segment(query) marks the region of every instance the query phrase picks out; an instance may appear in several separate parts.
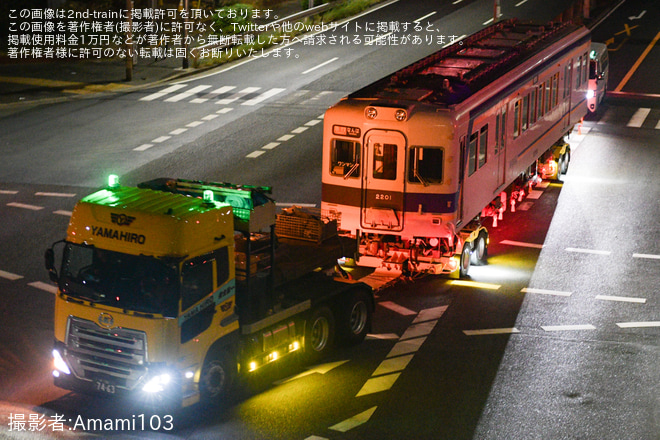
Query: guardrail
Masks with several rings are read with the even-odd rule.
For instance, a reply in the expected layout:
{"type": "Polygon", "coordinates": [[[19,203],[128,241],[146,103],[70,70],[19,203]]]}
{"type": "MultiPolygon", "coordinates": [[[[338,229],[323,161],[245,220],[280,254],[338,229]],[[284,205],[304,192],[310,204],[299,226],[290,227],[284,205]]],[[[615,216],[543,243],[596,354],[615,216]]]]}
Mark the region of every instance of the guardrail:
{"type": "MultiPolygon", "coordinates": [[[[314,7],[268,23],[260,26],[267,30],[276,30],[282,28],[283,23],[291,22],[322,13],[331,9],[342,2],[339,0],[334,1],[314,7]]],[[[194,48],[190,51],[193,62],[193,67],[198,67],[199,61],[199,55],[202,51],[216,49],[224,49],[232,47],[236,45],[231,38],[209,43],[194,48]]]]}

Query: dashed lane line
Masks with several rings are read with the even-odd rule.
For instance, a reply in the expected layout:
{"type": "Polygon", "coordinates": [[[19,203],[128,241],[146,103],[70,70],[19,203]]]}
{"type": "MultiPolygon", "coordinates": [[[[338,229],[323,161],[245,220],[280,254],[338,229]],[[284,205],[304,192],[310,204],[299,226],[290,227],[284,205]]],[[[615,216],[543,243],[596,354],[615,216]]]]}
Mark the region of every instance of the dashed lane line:
{"type": "Polygon", "coordinates": [[[565,251],[575,253],[583,253],[599,255],[610,255],[612,251],[598,250],[589,249],[581,248],[574,248],[570,247],[565,249],[565,251]]]}
{"type": "Polygon", "coordinates": [[[0,277],[13,281],[24,278],[23,277],[23,276],[9,272],[8,272],[1,270],[0,271],[0,277]]]}
{"type": "Polygon", "coordinates": [[[452,280],[448,283],[451,285],[479,288],[483,289],[494,290],[498,290],[502,285],[497,284],[478,282],[463,280],[452,280]]]}
{"type": "Polygon", "coordinates": [[[544,247],[544,244],[529,243],[517,241],[509,240],[504,240],[499,242],[501,243],[499,244],[522,247],[535,248],[540,249],[544,247]]]}
{"type": "Polygon", "coordinates": [[[654,254],[644,254],[634,253],[633,256],[633,258],[652,259],[659,259],[660,261],[660,255],[654,254]]]}
{"type": "Polygon", "coordinates": [[[642,321],[640,322],[628,322],[616,323],[617,326],[621,328],[635,328],[656,327],[660,327],[660,321],[642,321]]]}
{"type": "Polygon", "coordinates": [[[541,326],[542,329],[547,332],[564,331],[590,330],[594,330],[597,328],[590,324],[579,324],[577,325],[565,325],[545,326],[541,326]]]}
{"type": "Polygon", "coordinates": [[[74,193],[70,193],[50,192],[36,192],[35,195],[38,196],[54,197],[69,198],[75,197],[77,195],[74,193]]]}
{"type": "Polygon", "coordinates": [[[52,212],[54,213],[54,214],[71,217],[72,215],[72,211],[61,210],[57,210],[52,212]]]}
{"type": "Polygon", "coordinates": [[[511,334],[520,333],[520,330],[514,327],[509,328],[495,328],[487,329],[467,330],[463,330],[463,333],[468,336],[492,335],[505,334],[511,334]]]}
{"type": "Polygon", "coordinates": [[[13,202],[7,203],[7,205],[8,206],[10,206],[25,209],[36,211],[39,210],[44,209],[44,207],[28,204],[13,202]]]}
{"type": "Polygon", "coordinates": [[[48,292],[53,294],[57,294],[58,289],[56,286],[38,281],[34,282],[28,283],[29,286],[48,292]]]}
{"type": "Polygon", "coordinates": [[[642,304],[646,303],[646,299],[644,298],[632,297],[612,296],[602,295],[597,295],[595,298],[599,300],[602,300],[619,302],[642,303],[642,304]]]}
{"type": "Polygon", "coordinates": [[[7,195],[13,195],[18,194],[18,191],[12,190],[0,190],[0,194],[7,195]]]}
{"type": "Polygon", "coordinates": [[[522,293],[531,293],[548,295],[563,296],[567,297],[572,295],[572,292],[564,291],[549,290],[545,289],[531,288],[527,287],[522,289],[521,290],[522,293]]]}

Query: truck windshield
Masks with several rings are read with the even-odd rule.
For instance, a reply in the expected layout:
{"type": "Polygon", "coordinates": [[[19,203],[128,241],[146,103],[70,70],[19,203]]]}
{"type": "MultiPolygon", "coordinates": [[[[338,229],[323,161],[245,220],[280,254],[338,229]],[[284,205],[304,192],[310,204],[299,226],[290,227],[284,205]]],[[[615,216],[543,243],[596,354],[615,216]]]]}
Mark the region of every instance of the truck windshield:
{"type": "Polygon", "coordinates": [[[138,312],[160,314],[169,317],[176,317],[178,306],[177,272],[174,267],[154,257],[130,255],[96,248],[92,246],[86,246],[67,243],[64,250],[60,280],[60,288],[67,296],[138,312]]]}

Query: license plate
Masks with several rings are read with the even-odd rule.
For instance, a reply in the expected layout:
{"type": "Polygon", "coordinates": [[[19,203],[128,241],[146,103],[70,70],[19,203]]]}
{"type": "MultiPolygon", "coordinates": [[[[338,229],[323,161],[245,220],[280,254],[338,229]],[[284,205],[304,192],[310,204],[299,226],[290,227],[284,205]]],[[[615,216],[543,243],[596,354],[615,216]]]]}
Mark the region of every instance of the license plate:
{"type": "Polygon", "coordinates": [[[116,390],[115,385],[100,381],[96,381],[95,384],[97,392],[98,391],[109,394],[115,394],[116,390]]]}

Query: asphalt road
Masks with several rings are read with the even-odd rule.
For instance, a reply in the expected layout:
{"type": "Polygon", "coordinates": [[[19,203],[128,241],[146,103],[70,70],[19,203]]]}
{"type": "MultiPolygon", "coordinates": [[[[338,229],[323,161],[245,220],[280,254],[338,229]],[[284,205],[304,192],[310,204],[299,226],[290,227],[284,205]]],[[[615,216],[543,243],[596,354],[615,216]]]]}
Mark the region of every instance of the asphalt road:
{"type": "MultiPolygon", "coordinates": [[[[489,265],[472,269],[472,283],[459,285],[446,278],[426,278],[391,288],[381,294],[372,336],[360,346],[338,352],[322,366],[285,365],[258,381],[245,384],[237,399],[214,411],[194,407],[175,416],[173,431],[87,429],[102,438],[343,439],[415,438],[420,439],[660,439],[658,291],[660,255],[658,126],[660,107],[651,97],[637,97],[657,93],[648,65],[659,59],[654,47],[622,90],[635,96],[611,96],[599,113],[585,121],[581,135],[572,134],[573,161],[563,182],[551,183],[492,231],[489,265]],[[649,110],[640,124],[629,123],[640,108],[649,110]]],[[[189,178],[273,185],[279,202],[317,204],[320,199],[320,164],[321,114],[345,94],[428,53],[432,48],[359,46],[324,48],[300,45],[296,62],[272,58],[245,62],[213,75],[187,80],[176,91],[163,92],[171,84],[129,94],[116,94],[35,108],[0,119],[2,249],[0,253],[0,317],[0,438],[40,438],[33,432],[9,432],[11,418],[41,417],[50,423],[57,414],[69,421],[62,433],[49,426],[41,434],[50,437],[86,436],[77,421],[139,417],[143,410],[132,405],[72,395],[51,386],[52,289],[42,264],[43,249],[63,236],[74,201],[102,184],[112,171],[128,185],[163,175],[189,178]]],[[[415,20],[436,11],[427,20],[458,36],[480,28],[492,13],[490,2],[432,4],[420,1],[392,3],[361,20],[415,20]]],[[[628,25],[637,37],[625,41],[619,54],[611,53],[613,81],[619,84],[654,38],[654,11],[639,1],[628,1],[594,31],[594,40],[605,41],[628,25]]],[[[543,13],[548,18],[558,15],[541,2],[522,2],[520,15],[543,13]]],[[[504,14],[516,6],[504,1],[504,14]]]]}

